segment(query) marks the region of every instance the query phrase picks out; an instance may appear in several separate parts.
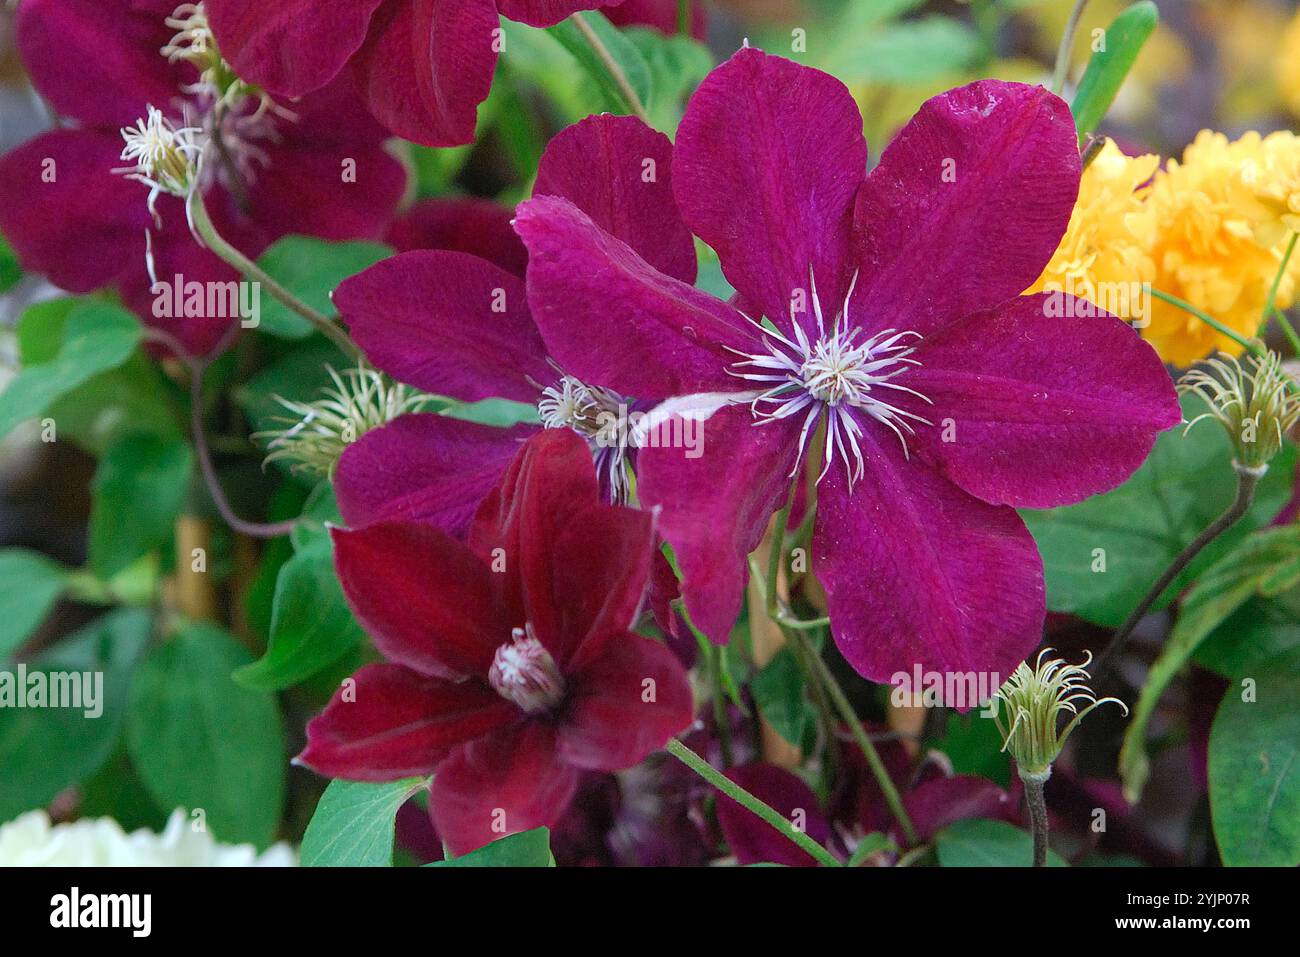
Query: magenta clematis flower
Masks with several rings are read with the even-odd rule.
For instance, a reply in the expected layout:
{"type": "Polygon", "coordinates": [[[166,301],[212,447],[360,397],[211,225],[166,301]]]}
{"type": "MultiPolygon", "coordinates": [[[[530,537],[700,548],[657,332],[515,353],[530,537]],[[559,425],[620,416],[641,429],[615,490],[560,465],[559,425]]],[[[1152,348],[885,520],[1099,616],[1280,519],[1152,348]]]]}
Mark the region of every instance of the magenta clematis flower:
{"type": "MultiPolygon", "coordinates": [[[[377,369],[426,391],[470,402],[499,397],[537,406],[542,428],[569,428],[588,440],[606,494],[612,501],[626,500],[630,484],[628,429],[619,423],[636,410],[624,395],[588,385],[569,375],[550,357],[530,314],[520,263],[523,248],[495,239],[495,231],[478,230],[476,247],[496,261],[452,249],[408,251],[381,262],[340,285],[333,298],[354,339],[377,369]]],[[[475,508],[535,425],[502,430],[433,414],[414,414],[365,435],[344,453],[335,478],[342,517],[354,526],[392,518],[427,520],[456,535],[463,531],[475,508]]],[[[671,191],[671,143],[632,117],[592,116],[562,132],[548,146],[540,162],[535,193],[566,197],[668,274],[688,283],[695,281],[696,261],[691,235],[676,213],[671,191]]],[[[463,202],[425,207],[401,224],[400,239],[407,245],[429,242],[468,248],[461,223],[490,224],[502,213],[463,202]]]]}
{"type": "Polygon", "coordinates": [[[363,667],[307,728],[308,744],[298,760],[325,775],[374,782],[434,774],[430,807],[438,833],[458,855],[507,833],[555,823],[570,802],[583,770],[613,771],[635,765],[692,721],[691,691],[685,671],[665,645],[629,631],[642,605],[655,539],[650,514],[600,502],[594,468],[584,442],[566,430],[549,430],[529,439],[475,517],[466,545],[423,523],[390,523],[334,533],[336,569],[350,604],[387,662],[363,667]]]}
{"type": "Polygon", "coordinates": [[[217,89],[203,65],[210,48],[201,5],[176,5],[175,0],[26,0],[17,11],[17,46],[35,86],[58,114],[74,123],[41,135],[0,158],[0,226],[27,269],[45,274],[58,286],[78,294],[114,286],[145,321],[168,327],[193,352],[203,352],[217,341],[233,317],[204,315],[156,319],[146,260],[147,245],[159,281],[223,282],[238,279],[236,272],[196,242],[190,232],[183,199],[151,189],[124,172],[134,161],[122,153],[172,145],[196,161],[208,141],[197,184],[217,229],[244,253],[254,257],[283,234],[302,233],[333,240],[382,237],[402,196],[406,176],[400,164],[383,150],[384,131],[367,115],[351,89],[336,83],[288,106],[248,93],[230,95],[216,111],[217,89]],[[221,149],[211,145],[219,126],[221,149]],[[124,127],[133,139],[124,144],[124,127]]]}
{"type": "Polygon", "coordinates": [[[673,192],[686,223],[717,252],[738,299],[727,304],[664,272],[569,201],[543,195],[520,205],[515,224],[529,251],[527,286],[532,311],[552,356],[586,383],[664,402],[655,415],[705,417],[703,456],[663,445],[638,452],[638,492],[644,506],[661,508],[660,531],[676,550],[691,619],[716,642],[726,641],[742,597],[746,561],[820,434],[825,436],[813,542],[813,567],[826,592],[834,639],[855,670],[877,682],[918,665],[937,672],[1008,672],[1038,645],[1045,615],[1041,558],[1015,508],[1063,505],[1115,487],[1144,460],[1158,432],[1180,421],[1174,388],[1153,350],[1115,318],[1059,318],[1043,296],[1023,296],[1057,246],[1076,197],[1081,162],[1067,105],[1042,87],[982,80],[927,101],[867,175],[861,117],[846,87],[827,74],[746,47],[706,78],[689,102],[673,155],[673,192]]]}
{"type": "Polygon", "coordinates": [[[553,26],[573,13],[617,4],[622,0],[279,0],[205,0],[217,40],[240,76],[276,94],[294,98],[324,87],[348,72],[374,117],[393,133],[428,146],[453,146],[473,141],[477,107],[488,95],[500,46],[499,15],[537,27],[553,26]]]}

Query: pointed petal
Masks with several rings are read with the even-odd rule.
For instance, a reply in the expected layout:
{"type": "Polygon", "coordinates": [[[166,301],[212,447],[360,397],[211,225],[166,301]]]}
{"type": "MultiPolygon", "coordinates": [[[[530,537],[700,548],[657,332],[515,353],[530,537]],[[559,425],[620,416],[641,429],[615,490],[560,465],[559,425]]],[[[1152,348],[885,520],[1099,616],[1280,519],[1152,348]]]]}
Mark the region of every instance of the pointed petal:
{"type": "Polygon", "coordinates": [[[989,505],[969,495],[916,459],[906,460],[896,438],[873,427],[861,439],[868,462],[865,475],[848,493],[842,466],[832,467],[820,488],[814,539],[814,571],[826,591],[833,636],[842,654],[863,677],[882,683],[919,665],[923,673],[983,672],[1007,676],[1040,642],[1045,612],[1042,565],[1033,539],[1013,508],[989,505]]]}
{"type": "Polygon", "coordinates": [[[324,712],[307,724],[307,745],[297,760],[323,775],[359,781],[390,781],[412,776],[428,776],[455,746],[482,736],[518,718],[520,711],[480,681],[453,682],[423,675],[396,664],[373,664],[360,669],[351,680],[355,683],[336,692],[324,712]]]}
{"type": "Polygon", "coordinates": [[[801,289],[808,304],[810,271],[813,267],[823,305],[839,307],[853,269],[850,233],[853,199],[866,174],[867,150],[857,105],[846,87],[829,74],[746,47],[710,74],[693,94],[678,132],[674,158],[674,188],[683,217],[694,232],[718,252],[727,280],[780,328],[788,328],[792,296],[801,289]]]}
{"type": "Polygon", "coordinates": [[[854,315],[869,328],[899,328],[927,334],[973,311],[989,308],[1030,288],[1052,256],[1069,221],[1078,190],[1080,163],[1075,127],[1067,104],[1042,87],[983,79],[929,99],[884,152],[857,199],[855,221],[861,246],[861,274],[856,289],[854,315]]]}

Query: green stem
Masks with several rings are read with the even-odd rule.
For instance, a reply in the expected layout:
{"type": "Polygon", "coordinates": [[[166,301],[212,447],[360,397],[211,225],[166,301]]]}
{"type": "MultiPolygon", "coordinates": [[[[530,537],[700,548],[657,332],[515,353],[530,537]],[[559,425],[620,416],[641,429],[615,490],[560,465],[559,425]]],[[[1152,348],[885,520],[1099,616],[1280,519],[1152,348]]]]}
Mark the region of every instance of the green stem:
{"type": "Polygon", "coordinates": [[[1022,775],[1027,803],[1030,815],[1033,838],[1033,867],[1046,867],[1048,846],[1048,821],[1044,790],[1045,780],[1034,776],[1027,777],[1022,775]]]}
{"type": "Polygon", "coordinates": [[[691,0],[678,0],[677,9],[677,32],[682,35],[687,36],[691,35],[691,0]]]}
{"type": "Polygon", "coordinates": [[[675,737],[667,742],[666,750],[685,764],[712,786],[756,815],[823,865],[834,867],[842,866],[840,861],[808,835],[794,827],[791,821],[767,804],[733,782],[675,737]]]}
{"type": "Polygon", "coordinates": [[[727,708],[727,701],[724,687],[723,674],[724,663],[723,658],[724,651],[722,647],[710,643],[711,652],[709,660],[713,681],[713,710],[724,768],[730,768],[733,764],[733,756],[730,723],[727,708]]]}
{"type": "Polygon", "coordinates": [[[1052,80],[1051,91],[1056,94],[1061,94],[1069,71],[1070,59],[1074,40],[1087,0],[1077,0],[1068,20],[1059,46],[1052,80]]]}
{"type": "Polygon", "coordinates": [[[1294,354],[1300,357],[1300,337],[1293,326],[1281,311],[1276,308],[1276,300],[1281,282],[1284,276],[1300,235],[1293,232],[1272,283],[1270,289],[1261,322],[1261,328],[1273,315],[1277,319],[1280,327],[1290,343],[1294,354]]]}
{"type": "Polygon", "coordinates": [[[912,822],[903,805],[897,789],[875,747],[847,697],[822,657],[813,646],[804,632],[794,631],[794,638],[803,644],[805,655],[843,720],[849,726],[851,734],[867,761],[893,815],[900,826],[909,845],[917,843],[916,832],[912,822]]]}
{"type": "Polygon", "coordinates": [[[340,326],[296,297],[250,259],[223,238],[212,223],[200,194],[196,192],[188,202],[192,224],[198,235],[212,252],[247,278],[258,283],[286,307],[310,323],[337,345],[345,354],[353,358],[360,358],[360,351],[340,326]]]}
{"type": "Polygon", "coordinates": [[[651,124],[649,115],[626,74],[603,42],[581,14],[573,14],[571,20],[607,70],[634,114],[649,126],[651,124]]]}

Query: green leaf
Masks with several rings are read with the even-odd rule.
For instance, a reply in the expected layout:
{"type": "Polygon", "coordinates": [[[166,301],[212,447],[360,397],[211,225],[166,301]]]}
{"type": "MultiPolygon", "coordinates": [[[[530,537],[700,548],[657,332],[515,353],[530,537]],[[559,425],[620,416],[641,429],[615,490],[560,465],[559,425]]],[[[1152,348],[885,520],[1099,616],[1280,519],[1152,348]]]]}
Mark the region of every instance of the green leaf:
{"type": "MultiPolygon", "coordinates": [[[[941,830],[935,838],[936,849],[940,864],[945,867],[998,867],[1031,866],[1033,857],[1033,840],[1032,835],[1004,821],[989,819],[970,819],[955,822],[941,830]]],[[[1067,867],[1067,862],[1048,848],[1048,867],[1067,867]]]]}
{"type": "Polygon", "coordinates": [[[1124,9],[1112,22],[1104,34],[1105,49],[1094,52],[1080,81],[1071,107],[1080,138],[1092,132],[1105,116],[1143,46],[1158,25],[1159,15],[1156,5],[1150,0],[1142,0],[1124,9]]]}
{"type": "Polygon", "coordinates": [[[628,27],[623,30],[624,36],[634,44],[648,64],[652,78],[650,99],[644,104],[655,128],[671,135],[676,130],[682,115],[685,100],[714,67],[714,59],[708,48],[691,38],[680,34],[666,35],[655,29],[644,27],[628,27]]]}
{"type": "Polygon", "coordinates": [[[974,712],[965,715],[949,712],[944,734],[934,742],[934,748],[947,756],[955,774],[965,774],[988,778],[1004,788],[1010,787],[1012,772],[1008,755],[1003,750],[1003,741],[994,722],[974,712]]]}
{"type": "Polygon", "coordinates": [[[1263,664],[1255,676],[1255,700],[1243,700],[1242,688],[1230,688],[1218,710],[1210,735],[1208,772],[1212,822],[1223,863],[1229,866],[1262,866],[1295,867],[1300,864],[1300,710],[1295,706],[1300,697],[1300,652],[1292,652],[1263,664]]]}
{"type": "Polygon", "coordinates": [[[928,16],[920,19],[890,24],[861,33],[840,33],[840,41],[827,56],[827,69],[848,84],[880,83],[893,85],[921,83],[971,67],[986,53],[983,43],[973,29],[958,21],[944,16],[928,16]]]}
{"type": "Polygon", "coordinates": [[[42,414],[56,401],[97,374],[121,365],[133,352],[141,334],[141,328],[135,318],[117,306],[93,300],[77,302],[67,316],[63,337],[58,353],[46,362],[25,367],[0,395],[0,437],[5,436],[20,423],[42,414]]]}
{"type": "Polygon", "coordinates": [[[22,271],[14,251],[7,241],[0,236],[0,293],[8,292],[22,277],[22,271]]]}
{"type": "Polygon", "coordinates": [[[250,655],[234,638],[214,625],[195,621],[153,651],[132,685],[127,722],[127,740],[133,762],[152,797],[164,808],[202,809],[215,836],[223,842],[269,845],[276,835],[284,800],[286,763],[281,721],[274,695],[241,687],[231,680],[231,671],[247,663],[250,655]]]}
{"type": "Polygon", "coordinates": [[[332,344],[322,339],[314,339],[298,347],[270,364],[256,376],[238,388],[234,397],[250,420],[253,431],[263,431],[285,426],[276,420],[289,414],[275,399],[276,395],[293,400],[309,401],[317,398],[320,390],[333,384],[326,370],[327,363],[337,369],[345,368],[349,361],[332,344]]]}
{"type": "Polygon", "coordinates": [[[28,672],[93,672],[102,674],[102,700],[91,712],[103,706],[99,717],[88,717],[84,708],[32,708],[0,707],[0,768],[4,768],[0,796],[0,823],[26,810],[47,805],[59,792],[88,778],[110,759],[119,738],[132,674],[148,644],[151,622],[149,614],[141,609],[122,609],[104,616],[49,649],[28,665],[28,672]]]}
{"type": "Polygon", "coordinates": [[[293,686],[337,661],[364,641],[364,632],[351,613],[334,570],[331,545],[326,539],[295,555],[282,566],[276,583],[269,648],[263,658],[236,671],[233,676],[239,684],[256,689],[279,690],[293,686]]]}
{"type": "Polygon", "coordinates": [[[592,47],[580,29],[572,21],[580,18],[604,46],[625,77],[629,86],[643,105],[651,102],[653,95],[653,80],[650,67],[638,47],[607,19],[598,13],[579,12],[546,31],[555,37],[597,83],[605,96],[610,109],[620,113],[633,113],[632,105],[601,58],[592,47]]]}
{"type": "Polygon", "coordinates": [[[553,859],[549,847],[549,829],[544,826],[535,829],[505,836],[463,856],[450,860],[430,863],[429,867],[516,867],[541,868],[553,866],[553,859]]]}
{"type": "Polygon", "coordinates": [[[0,582],[4,583],[0,591],[0,661],[17,650],[45,618],[65,585],[69,572],[57,563],[36,552],[20,548],[0,549],[0,582]]]}
{"type": "MultiPolygon", "coordinates": [[[[325,315],[333,315],[335,311],[330,296],[334,289],[343,281],[393,254],[391,247],[371,242],[331,242],[307,236],[291,235],[280,239],[260,256],[257,264],[303,302],[325,315]]],[[[306,338],[315,330],[310,322],[290,310],[278,300],[264,294],[260,299],[259,329],[273,336],[292,339],[306,338]]]]}
{"type": "Polygon", "coordinates": [[[323,479],[310,493],[300,512],[298,523],[291,532],[290,539],[295,551],[304,551],[322,542],[329,543],[328,525],[340,526],[344,524],[340,514],[331,482],[323,479]]]}
{"type": "Polygon", "coordinates": [[[1300,648],[1300,588],[1271,599],[1252,598],[1226,619],[1197,647],[1192,659],[1198,664],[1228,678],[1249,673],[1264,660],[1300,648]]]}
{"type": "Polygon", "coordinates": [[[428,783],[426,779],[412,778],[388,783],[351,782],[337,779],[331,781],[321,798],[305,833],[300,851],[301,865],[309,867],[349,866],[354,867],[392,867],[396,813],[405,802],[428,783]]]}
{"type": "Polygon", "coordinates": [[[1159,700],[1170,683],[1188,661],[1201,642],[1224,620],[1254,596],[1271,597],[1295,587],[1300,581],[1300,526],[1284,526],[1256,533],[1206,572],[1187,595],[1178,620],[1167,642],[1149,672],[1125,734],[1119,764],[1126,799],[1135,804],[1140,797],[1149,773],[1145,742],[1147,726],[1159,700]]]}
{"type": "Polygon", "coordinates": [[[189,445],[179,438],[167,439],[152,435],[131,435],[115,443],[101,460],[95,476],[89,530],[90,565],[101,579],[108,579],[129,566],[137,559],[167,541],[175,521],[186,499],[194,460],[189,445]]]}
{"type": "MultiPolygon", "coordinates": [[[[1048,607],[1106,627],[1117,627],[1186,544],[1229,507],[1236,495],[1236,483],[1227,436],[1211,423],[1204,423],[1186,433],[1181,427],[1162,433],[1147,461],[1122,487],[1075,505],[1046,511],[1022,511],[1043,558],[1048,607]]],[[[1252,507],[1244,518],[1205,549],[1152,607],[1155,612],[1168,605],[1188,584],[1252,532],[1267,525],[1290,497],[1296,458],[1295,446],[1286,445],[1260,483],[1252,507]]],[[[1190,420],[1204,407],[1196,397],[1184,397],[1184,416],[1190,420]]]]}
{"type": "Polygon", "coordinates": [[[783,739],[796,746],[802,746],[805,733],[814,717],[813,709],[804,692],[804,675],[792,650],[788,646],[783,648],[752,678],[751,687],[757,706],[764,717],[783,739]]]}

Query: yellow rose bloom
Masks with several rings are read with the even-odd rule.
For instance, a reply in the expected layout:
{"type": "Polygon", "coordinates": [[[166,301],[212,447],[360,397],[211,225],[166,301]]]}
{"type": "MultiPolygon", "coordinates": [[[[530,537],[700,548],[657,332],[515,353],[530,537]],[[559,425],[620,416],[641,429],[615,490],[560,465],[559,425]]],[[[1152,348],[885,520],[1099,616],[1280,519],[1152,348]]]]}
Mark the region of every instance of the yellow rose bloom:
{"type": "Polygon", "coordinates": [[[1150,254],[1155,240],[1155,219],[1143,200],[1150,190],[1149,183],[1160,162],[1155,154],[1129,158],[1112,141],[1108,141],[1082,174],[1078,197],[1064,238],[1041,276],[1027,292],[1062,291],[1085,299],[1127,320],[1143,321],[1141,286],[1154,282],[1155,266],[1150,254]]]}
{"type": "MultiPolygon", "coordinates": [[[[1291,162],[1287,143],[1251,133],[1231,143],[1221,134],[1203,130],[1185,151],[1182,162],[1171,160],[1155,179],[1146,202],[1155,219],[1154,287],[1196,306],[1244,336],[1256,336],[1272,282],[1281,262],[1289,217],[1282,196],[1290,197],[1282,174],[1291,162]]],[[[1236,356],[1242,347],[1183,310],[1155,300],[1150,325],[1142,332],[1167,362],[1186,366],[1216,350],[1236,356]]],[[[1276,305],[1284,310],[1293,302],[1296,258],[1279,287],[1276,305]]]]}

